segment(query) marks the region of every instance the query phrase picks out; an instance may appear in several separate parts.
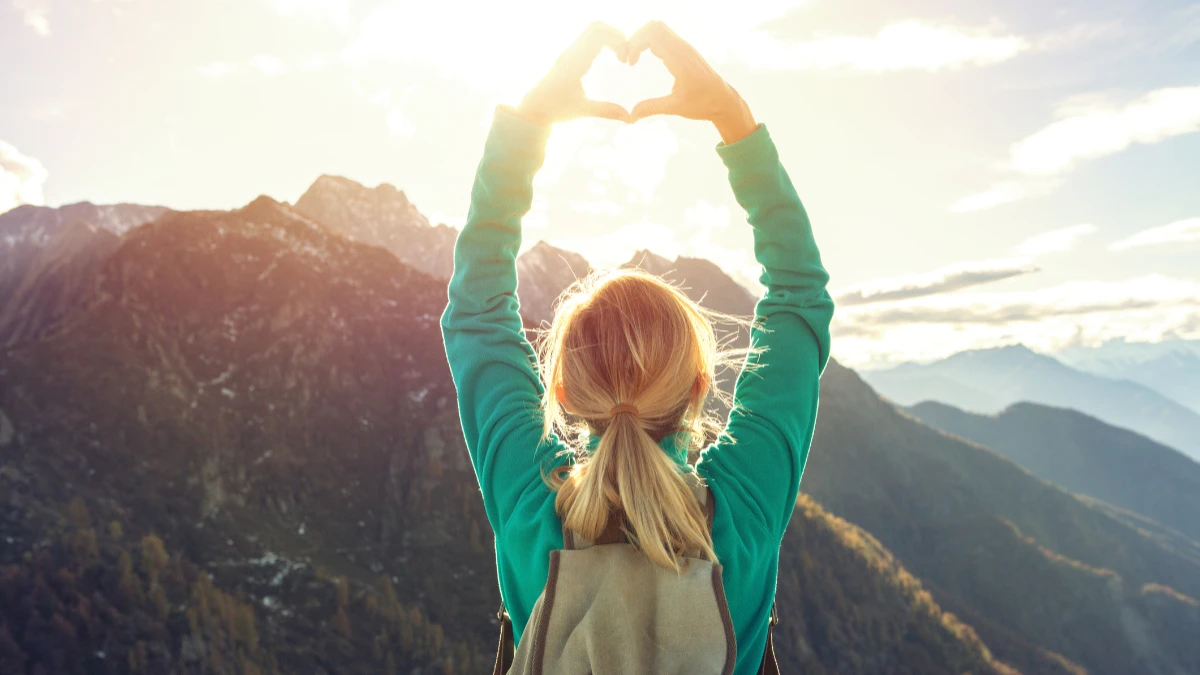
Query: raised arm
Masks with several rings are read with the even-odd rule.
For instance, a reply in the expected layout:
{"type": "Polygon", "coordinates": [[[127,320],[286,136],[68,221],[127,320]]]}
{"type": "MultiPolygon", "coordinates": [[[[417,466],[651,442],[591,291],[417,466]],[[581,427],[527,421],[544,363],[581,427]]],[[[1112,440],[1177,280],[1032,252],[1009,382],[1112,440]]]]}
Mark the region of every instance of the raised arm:
{"type": "Polygon", "coordinates": [[[609,27],[597,23],[571,46],[551,71],[516,108],[501,105],[496,109],[472,190],[470,211],[455,246],[454,272],[448,288],[448,304],[440,320],[444,343],[456,389],[462,428],[490,524],[498,535],[526,493],[543,485],[540,471],[564,447],[556,436],[540,443],[543,425],[539,405],[544,388],[538,376],[534,350],[526,338],[518,311],[516,257],[522,243],[521,220],[531,207],[534,175],[542,166],[551,123],[584,115],[627,119],[628,113],[618,105],[586,100],[580,79],[603,46],[613,46],[623,59],[624,36],[609,27]]]}
{"type": "Polygon", "coordinates": [[[732,144],[718,145],[717,152],[727,167],[735,198],[747,212],[754,235],[756,257],[763,268],[760,280],[767,290],[756,306],[756,327],[751,330],[751,343],[762,351],[752,354],[735,384],[735,405],[723,435],[703,453],[697,471],[723,485],[724,499],[743,503],[740,512],[754,514],[770,536],[781,539],[792,513],[813,435],[818,403],[819,379],[829,359],[830,340],[829,327],[835,306],[826,288],[828,276],[823,267],[808,218],[764,124],[748,136],[732,144]]]}
{"type": "Polygon", "coordinates": [[[711,482],[718,507],[749,515],[761,534],[780,540],[793,510],[815,425],[820,375],[828,362],[833,302],[825,287],[829,278],[821,263],[809,220],[765,126],[756,123],[742,97],[707,64],[697,51],[661,22],[651,22],[629,38],[630,63],[636,63],[641,52],[649,48],[676,77],[670,95],[637,104],[632,111],[633,120],[662,113],[713,122],[724,141],[715,148],[728,170],[735,198],[747,212],[754,234],[756,259],[764,266],[760,279],[767,291],[756,307],[756,326],[751,332],[751,343],[761,351],[750,356],[735,385],[735,404],[723,435],[702,453],[696,469],[711,482]]]}

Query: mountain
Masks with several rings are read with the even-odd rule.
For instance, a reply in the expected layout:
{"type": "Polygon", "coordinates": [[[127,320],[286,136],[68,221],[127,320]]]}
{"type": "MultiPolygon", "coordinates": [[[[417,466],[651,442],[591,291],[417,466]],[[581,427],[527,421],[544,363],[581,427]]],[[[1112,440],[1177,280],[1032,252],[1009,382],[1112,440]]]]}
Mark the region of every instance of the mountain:
{"type": "Polygon", "coordinates": [[[1200,630],[1200,616],[1193,598],[1200,596],[1200,557],[1194,549],[1179,549],[1038,478],[994,452],[925,426],[884,400],[855,373],[832,361],[822,380],[819,418],[802,489],[826,508],[871,533],[929,588],[938,603],[971,625],[998,658],[1025,672],[1044,672],[1059,654],[1093,673],[1194,672],[1200,658],[1200,645],[1179,652],[1168,646],[1188,641],[1182,635],[1200,630]],[[1164,620],[1166,615],[1190,617],[1183,625],[1164,620]],[[1171,593],[1160,595],[1159,586],[1171,587],[1171,593]],[[1171,609],[1159,611],[1160,602],[1168,603],[1171,609]]]}
{"type": "Polygon", "coordinates": [[[61,228],[43,245],[35,248],[31,256],[23,265],[25,269],[11,289],[8,299],[0,308],[0,346],[34,338],[83,305],[88,299],[97,271],[117,245],[118,235],[82,221],[76,221],[61,228]]]}
{"type": "Polygon", "coordinates": [[[1076,370],[1051,357],[1036,353],[1023,346],[1015,346],[962,352],[930,364],[903,364],[890,369],[867,372],[863,376],[877,390],[900,405],[912,405],[923,400],[937,400],[978,413],[994,413],[1013,403],[1025,401],[1075,409],[1114,425],[1130,429],[1183,452],[1195,459],[1200,459],[1200,415],[1157,392],[1134,382],[1111,379],[1076,370]]]}
{"type": "Polygon", "coordinates": [[[1121,340],[1113,340],[1096,347],[1076,347],[1055,352],[1054,356],[1065,363],[1080,370],[1110,378],[1130,380],[1156,390],[1200,414],[1200,340],[1182,340],[1177,339],[1154,343],[1132,343],[1121,340]]]}
{"type": "Polygon", "coordinates": [[[538,242],[517,258],[518,285],[517,294],[520,301],[521,313],[536,325],[550,321],[553,317],[554,302],[562,292],[578,279],[587,275],[592,269],[587,260],[579,254],[552,246],[543,240],[538,242]]]}
{"type": "Polygon", "coordinates": [[[405,193],[385,182],[372,189],[344,177],[324,175],[317,179],[295,204],[296,211],[358,241],[380,246],[392,252],[402,261],[438,279],[448,280],[453,272],[453,248],[459,231],[444,224],[431,226],[427,218],[410,202],[405,193]]]}
{"type": "Polygon", "coordinates": [[[1043,478],[1074,492],[1092,497],[1143,515],[1179,531],[1200,543],[1200,464],[1174,450],[1128,430],[1113,426],[1073,410],[1028,403],[1017,403],[994,415],[972,414],[938,402],[929,401],[907,408],[907,412],[931,426],[989,447],[1043,478]]]}
{"type": "Polygon", "coordinates": [[[0,215],[0,297],[10,297],[25,277],[29,268],[44,247],[51,243],[63,230],[82,222],[97,229],[120,235],[141,224],[157,217],[166,210],[162,207],[131,204],[95,205],[87,201],[55,208],[30,205],[19,206],[0,215]]]}
{"type": "Polygon", "coordinates": [[[664,278],[679,286],[694,300],[713,310],[747,317],[752,316],[758,298],[743,286],[735,281],[715,264],[707,259],[680,256],[672,261],[644,249],[637,252],[624,266],[639,268],[664,278]]]}
{"type": "MultiPolygon", "coordinates": [[[[123,236],[94,274],[94,299],[50,332],[0,350],[0,538],[0,672],[470,673],[484,671],[493,653],[498,592],[487,521],[463,441],[437,321],[445,302],[445,283],[405,264],[384,249],[355,241],[265,196],[236,211],[172,212],[123,236]]],[[[781,555],[787,566],[780,583],[779,653],[784,669],[817,672],[1008,672],[969,627],[943,611],[914,577],[870,535],[801,499],[781,555]]]]}

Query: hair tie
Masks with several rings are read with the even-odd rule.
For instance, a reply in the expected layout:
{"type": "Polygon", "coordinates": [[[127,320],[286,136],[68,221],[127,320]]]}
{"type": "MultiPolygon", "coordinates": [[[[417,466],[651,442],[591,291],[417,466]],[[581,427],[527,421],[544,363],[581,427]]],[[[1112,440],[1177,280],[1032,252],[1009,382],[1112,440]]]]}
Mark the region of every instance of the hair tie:
{"type": "Polygon", "coordinates": [[[609,416],[610,418],[615,417],[616,414],[625,412],[632,413],[635,417],[640,418],[640,413],[636,406],[630,403],[626,403],[622,402],[610,409],[609,416]]]}

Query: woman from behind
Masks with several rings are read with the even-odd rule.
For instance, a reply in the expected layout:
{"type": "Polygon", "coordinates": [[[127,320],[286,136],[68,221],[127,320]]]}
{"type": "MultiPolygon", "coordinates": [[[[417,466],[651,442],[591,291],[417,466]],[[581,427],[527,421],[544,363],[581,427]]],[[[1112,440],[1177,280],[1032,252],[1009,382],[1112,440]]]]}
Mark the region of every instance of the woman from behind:
{"type": "MultiPolygon", "coordinates": [[[[473,186],[471,210],[456,245],[455,270],[441,323],[465,437],[496,543],[497,574],[518,653],[514,672],[570,673],[671,672],[756,673],[765,663],[782,535],[791,517],[814,429],[820,376],[828,361],[833,304],[809,221],[768,132],[737,93],[684,41],[661,22],[651,22],[628,39],[604,24],[593,24],[517,107],[498,106],[473,186]],[[515,259],[521,243],[521,220],[532,205],[532,187],[553,123],[587,115],[629,122],[658,113],[712,122],[722,138],[715,151],[726,166],[734,196],[748,214],[766,292],[758,302],[727,422],[715,435],[703,412],[719,365],[733,354],[720,348],[712,325],[716,318],[662,279],[634,270],[597,273],[565,292],[538,357],[525,335],[518,309],[515,259]],[[650,49],[677,79],[670,95],[638,104],[632,112],[584,97],[581,79],[603,47],[630,65],[650,49]],[[680,595],[683,580],[698,559],[715,571],[700,600],[680,595]],[[596,599],[616,592],[604,569],[638,587],[618,610],[596,599]],[[701,638],[724,625],[725,638],[715,652],[701,638]],[[631,633],[627,623],[645,624],[631,633]]],[[[497,671],[506,672],[507,660],[500,654],[497,671]]]]}

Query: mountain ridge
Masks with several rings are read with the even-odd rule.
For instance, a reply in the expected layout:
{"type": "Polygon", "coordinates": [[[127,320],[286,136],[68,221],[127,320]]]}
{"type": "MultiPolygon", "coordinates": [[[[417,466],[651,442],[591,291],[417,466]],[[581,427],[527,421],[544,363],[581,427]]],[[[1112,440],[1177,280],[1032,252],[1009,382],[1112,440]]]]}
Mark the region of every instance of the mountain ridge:
{"type": "Polygon", "coordinates": [[[888,369],[864,372],[863,376],[879,391],[901,405],[911,405],[923,400],[939,400],[974,412],[993,413],[1009,404],[1022,400],[1048,405],[1073,408],[1114,425],[1131,429],[1195,458],[1200,458],[1200,415],[1137,382],[1110,379],[1077,370],[1047,355],[1037,353],[1022,345],[962,352],[928,364],[904,364],[888,369]],[[986,383],[986,392],[979,389],[979,383],[986,383]]]}

